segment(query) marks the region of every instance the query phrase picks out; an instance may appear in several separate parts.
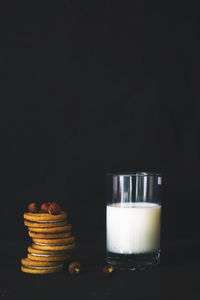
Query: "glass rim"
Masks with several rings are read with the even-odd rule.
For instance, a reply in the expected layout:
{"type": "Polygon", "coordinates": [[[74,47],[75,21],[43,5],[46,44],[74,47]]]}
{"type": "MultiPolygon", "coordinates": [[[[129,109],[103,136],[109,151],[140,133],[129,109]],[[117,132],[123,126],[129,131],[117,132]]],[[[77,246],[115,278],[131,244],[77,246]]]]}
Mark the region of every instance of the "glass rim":
{"type": "Polygon", "coordinates": [[[146,171],[148,172],[141,171],[137,171],[139,172],[107,172],[106,175],[109,176],[135,176],[133,177],[139,176],[143,177],[148,176],[158,177],[162,177],[162,174],[159,172],[152,172],[146,171]]]}

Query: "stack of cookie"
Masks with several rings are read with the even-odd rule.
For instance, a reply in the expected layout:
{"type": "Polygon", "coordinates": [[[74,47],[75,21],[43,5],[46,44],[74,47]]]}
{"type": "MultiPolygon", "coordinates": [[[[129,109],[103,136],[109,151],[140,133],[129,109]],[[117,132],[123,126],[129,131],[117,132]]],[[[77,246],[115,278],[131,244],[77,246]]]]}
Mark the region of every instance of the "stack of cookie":
{"type": "Polygon", "coordinates": [[[75,238],[71,234],[71,224],[68,224],[67,217],[67,213],[61,210],[59,204],[55,203],[44,203],[39,210],[35,203],[29,204],[28,208],[28,212],[24,213],[24,223],[28,228],[28,233],[31,238],[33,242],[32,246],[28,246],[28,254],[27,258],[23,258],[21,262],[22,264],[21,269],[23,272],[37,274],[42,274],[58,272],[62,270],[66,262],[69,261],[70,257],[71,250],[75,247],[75,238]]]}

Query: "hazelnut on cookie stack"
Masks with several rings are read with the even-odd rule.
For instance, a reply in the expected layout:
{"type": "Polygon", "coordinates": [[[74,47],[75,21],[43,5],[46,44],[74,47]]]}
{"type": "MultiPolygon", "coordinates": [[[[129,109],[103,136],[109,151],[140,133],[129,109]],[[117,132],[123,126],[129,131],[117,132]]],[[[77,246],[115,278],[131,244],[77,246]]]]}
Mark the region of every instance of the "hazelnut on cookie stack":
{"type": "Polygon", "coordinates": [[[62,270],[66,262],[69,261],[70,257],[71,250],[75,247],[75,238],[71,234],[71,224],[68,224],[67,217],[67,213],[61,210],[60,206],[57,202],[49,203],[43,203],[39,209],[36,203],[30,203],[28,207],[28,212],[25,212],[23,216],[24,218],[24,223],[28,228],[28,232],[33,241],[33,245],[28,247],[28,254],[27,258],[23,258],[21,261],[22,264],[21,269],[23,272],[35,274],[45,274],[58,272],[62,270]]]}

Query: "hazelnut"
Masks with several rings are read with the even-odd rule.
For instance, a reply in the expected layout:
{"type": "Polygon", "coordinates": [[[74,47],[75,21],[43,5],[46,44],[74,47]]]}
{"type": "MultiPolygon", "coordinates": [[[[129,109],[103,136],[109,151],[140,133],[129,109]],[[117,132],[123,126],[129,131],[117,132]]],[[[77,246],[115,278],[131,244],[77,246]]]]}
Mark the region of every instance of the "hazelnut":
{"type": "Polygon", "coordinates": [[[102,271],[105,277],[109,277],[109,276],[113,275],[113,274],[115,270],[114,266],[110,265],[107,265],[103,267],[102,271]]]}
{"type": "Polygon", "coordinates": [[[45,213],[48,213],[48,209],[51,203],[52,202],[46,202],[42,204],[41,207],[41,211],[45,213]]]}
{"type": "Polygon", "coordinates": [[[39,210],[38,206],[34,201],[32,204],[31,202],[28,206],[28,211],[33,213],[37,213],[39,210]]]}
{"type": "Polygon", "coordinates": [[[59,214],[61,212],[61,208],[59,204],[55,202],[53,203],[52,203],[49,205],[48,210],[49,214],[59,214]]]}
{"type": "Polygon", "coordinates": [[[70,274],[72,275],[76,275],[80,274],[81,270],[82,272],[82,267],[80,263],[78,262],[73,262],[69,265],[68,269],[70,274]]]}

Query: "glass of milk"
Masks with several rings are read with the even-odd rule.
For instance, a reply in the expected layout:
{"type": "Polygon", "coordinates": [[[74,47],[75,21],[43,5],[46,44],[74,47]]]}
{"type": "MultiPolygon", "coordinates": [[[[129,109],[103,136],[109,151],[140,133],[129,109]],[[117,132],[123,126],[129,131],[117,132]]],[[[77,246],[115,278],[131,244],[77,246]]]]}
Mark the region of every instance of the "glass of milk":
{"type": "Polygon", "coordinates": [[[147,269],[159,264],[160,260],[160,234],[161,212],[161,204],[160,193],[162,181],[161,174],[149,172],[136,172],[138,173],[114,174],[107,174],[107,194],[106,217],[106,262],[120,268],[133,270],[140,269],[147,269]]]}

